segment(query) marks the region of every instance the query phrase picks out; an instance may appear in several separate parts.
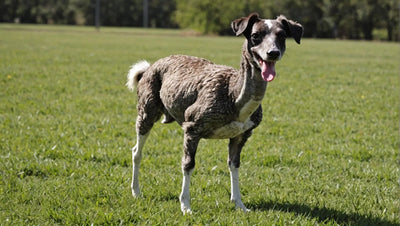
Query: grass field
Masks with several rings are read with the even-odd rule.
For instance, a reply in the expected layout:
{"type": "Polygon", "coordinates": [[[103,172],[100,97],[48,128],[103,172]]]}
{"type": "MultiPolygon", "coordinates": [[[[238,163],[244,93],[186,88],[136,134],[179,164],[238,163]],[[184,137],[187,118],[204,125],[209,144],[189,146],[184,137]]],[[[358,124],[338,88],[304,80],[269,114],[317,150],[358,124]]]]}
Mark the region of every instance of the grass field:
{"type": "Polygon", "coordinates": [[[132,199],[130,190],[131,170],[131,157],[130,148],[134,145],[136,105],[136,95],[127,91],[125,85],[128,66],[141,59],[152,61],[176,53],[205,57],[217,63],[238,67],[243,37],[199,37],[187,36],[184,31],[105,28],[98,32],[91,28],[78,27],[18,25],[0,24],[0,225],[65,225],[72,224],[139,225],[143,224],[248,225],[400,225],[399,157],[399,105],[400,83],[399,73],[400,51],[398,43],[342,41],[305,39],[300,46],[288,39],[286,56],[276,66],[278,76],[269,86],[263,102],[264,118],[243,150],[240,175],[243,201],[252,211],[246,214],[236,210],[229,201],[230,191],[229,172],[227,168],[227,140],[204,140],[200,142],[191,190],[193,215],[182,217],[178,198],[181,186],[182,131],[177,124],[164,125],[156,124],[145,146],[140,178],[143,199],[132,199]]]}

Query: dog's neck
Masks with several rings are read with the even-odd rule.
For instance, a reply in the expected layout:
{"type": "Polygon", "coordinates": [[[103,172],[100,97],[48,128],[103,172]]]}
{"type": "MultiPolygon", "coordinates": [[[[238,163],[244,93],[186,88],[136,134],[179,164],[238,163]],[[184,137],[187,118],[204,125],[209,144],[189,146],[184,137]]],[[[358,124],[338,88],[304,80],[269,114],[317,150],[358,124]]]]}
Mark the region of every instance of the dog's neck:
{"type": "Polygon", "coordinates": [[[246,105],[250,100],[257,101],[261,101],[263,98],[266,91],[267,82],[262,79],[261,72],[260,68],[256,64],[253,59],[253,57],[250,51],[246,40],[244,41],[242,52],[242,57],[240,65],[239,73],[238,78],[235,85],[235,104],[237,109],[242,109],[244,105],[246,105]]]}

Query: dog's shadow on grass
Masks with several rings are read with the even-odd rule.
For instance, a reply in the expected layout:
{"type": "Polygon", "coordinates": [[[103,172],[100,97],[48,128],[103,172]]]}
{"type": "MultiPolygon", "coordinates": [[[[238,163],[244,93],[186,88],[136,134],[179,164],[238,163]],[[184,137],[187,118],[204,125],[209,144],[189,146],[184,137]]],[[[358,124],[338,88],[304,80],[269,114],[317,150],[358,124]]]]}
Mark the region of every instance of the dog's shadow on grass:
{"type": "Polygon", "coordinates": [[[337,210],[329,208],[323,207],[312,207],[305,204],[293,203],[282,203],[271,201],[259,200],[252,203],[248,203],[247,206],[251,209],[255,211],[268,211],[272,210],[284,212],[288,212],[293,213],[297,215],[304,216],[315,219],[321,223],[325,223],[333,221],[340,225],[344,224],[345,225],[351,224],[352,225],[392,225],[399,225],[399,224],[372,216],[357,214],[359,213],[347,213],[337,210]]]}

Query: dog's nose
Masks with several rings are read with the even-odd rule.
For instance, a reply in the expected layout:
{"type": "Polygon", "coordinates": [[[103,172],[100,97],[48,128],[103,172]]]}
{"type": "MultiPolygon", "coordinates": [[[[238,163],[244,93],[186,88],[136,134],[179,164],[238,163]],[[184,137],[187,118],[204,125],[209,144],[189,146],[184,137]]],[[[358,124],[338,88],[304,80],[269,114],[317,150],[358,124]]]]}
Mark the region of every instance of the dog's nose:
{"type": "Polygon", "coordinates": [[[278,50],[271,50],[267,52],[268,59],[273,60],[279,59],[278,58],[280,55],[280,51],[278,50]]]}

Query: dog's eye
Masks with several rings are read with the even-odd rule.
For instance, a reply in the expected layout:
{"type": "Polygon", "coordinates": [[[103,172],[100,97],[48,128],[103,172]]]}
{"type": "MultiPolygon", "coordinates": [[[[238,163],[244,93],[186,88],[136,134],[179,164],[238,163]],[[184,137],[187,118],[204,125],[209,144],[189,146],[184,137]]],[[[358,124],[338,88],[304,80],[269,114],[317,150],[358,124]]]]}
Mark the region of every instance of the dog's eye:
{"type": "Polygon", "coordinates": [[[252,36],[253,39],[259,39],[260,38],[260,34],[258,33],[253,33],[252,36]]]}
{"type": "Polygon", "coordinates": [[[261,42],[262,37],[260,33],[254,33],[251,35],[251,39],[254,44],[256,44],[260,42],[261,42]]]}
{"type": "Polygon", "coordinates": [[[287,38],[286,32],[282,30],[283,31],[278,32],[277,35],[278,38],[283,39],[287,38]]]}

